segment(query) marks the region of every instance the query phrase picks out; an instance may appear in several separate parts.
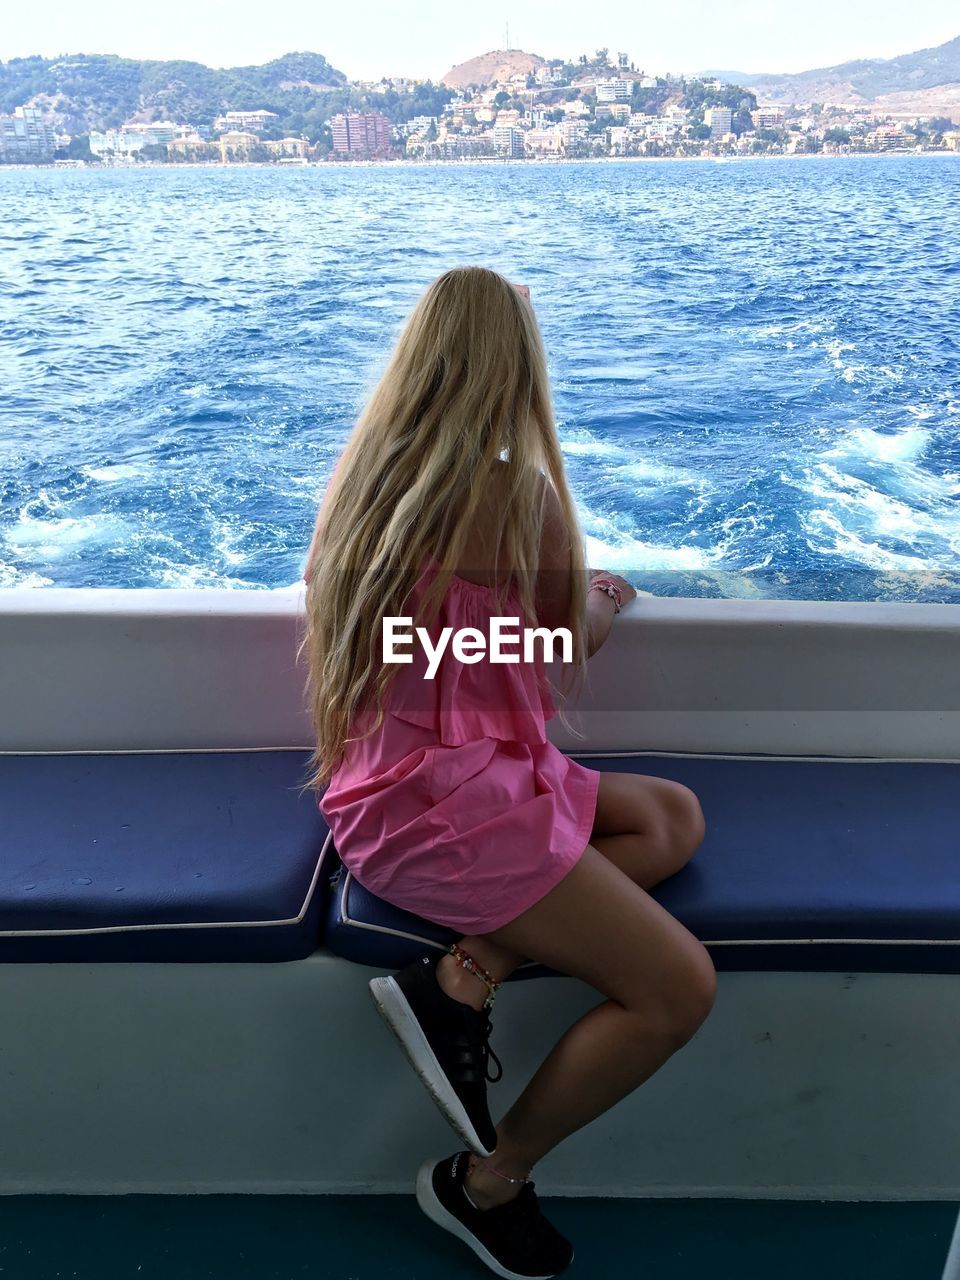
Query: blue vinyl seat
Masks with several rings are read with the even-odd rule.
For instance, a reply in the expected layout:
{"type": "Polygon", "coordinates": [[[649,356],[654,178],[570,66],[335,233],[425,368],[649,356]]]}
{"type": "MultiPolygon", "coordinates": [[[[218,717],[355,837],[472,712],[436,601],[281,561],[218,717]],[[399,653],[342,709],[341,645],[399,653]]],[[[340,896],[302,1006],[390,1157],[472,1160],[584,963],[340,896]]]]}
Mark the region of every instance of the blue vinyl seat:
{"type": "Polygon", "coordinates": [[[300,796],[308,753],[297,751],[158,752],[0,755],[0,961],[288,961],[310,955],[319,946],[329,885],[322,868],[327,831],[311,791],[300,796]]]}
{"type": "MultiPolygon", "coordinates": [[[[637,773],[674,779],[690,787],[700,799],[708,827],[705,840],[685,868],[653,889],[651,895],[705,944],[718,970],[781,970],[960,973],[960,843],[955,822],[956,798],[960,793],[960,764],[943,762],[665,755],[577,756],[597,770],[637,773]]],[[[457,933],[397,909],[366,891],[335,857],[327,863],[332,882],[324,944],[339,956],[383,970],[399,969],[425,951],[446,948],[457,933]]],[[[555,971],[531,961],[514,972],[514,978],[555,975],[555,971]]]]}

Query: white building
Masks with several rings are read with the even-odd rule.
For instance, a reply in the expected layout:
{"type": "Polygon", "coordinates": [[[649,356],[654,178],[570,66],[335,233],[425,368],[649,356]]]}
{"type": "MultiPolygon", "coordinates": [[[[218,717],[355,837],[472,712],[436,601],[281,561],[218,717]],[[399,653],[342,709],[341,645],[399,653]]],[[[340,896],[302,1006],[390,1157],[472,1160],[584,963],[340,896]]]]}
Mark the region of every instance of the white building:
{"type": "Polygon", "coordinates": [[[501,124],[497,123],[492,130],[493,145],[496,151],[511,156],[524,156],[524,131],[513,124],[501,124]]]}
{"type": "Polygon", "coordinates": [[[39,108],[18,106],[11,116],[0,116],[0,161],[27,163],[52,161],[56,143],[53,127],[43,119],[39,108]]]}
{"type": "Polygon", "coordinates": [[[524,139],[527,152],[555,154],[562,150],[563,141],[560,128],[533,128],[526,132],[524,139]]]}
{"type": "Polygon", "coordinates": [[[711,132],[711,136],[715,138],[731,132],[733,113],[731,107],[717,107],[707,108],[704,114],[705,123],[709,125],[711,132]]]}
{"type": "Polygon", "coordinates": [[[629,102],[632,91],[632,80],[619,78],[604,80],[597,80],[596,85],[596,95],[597,103],[629,102]]]}
{"type": "Polygon", "coordinates": [[[612,126],[608,129],[609,143],[611,154],[625,155],[634,132],[627,127],[618,125],[612,126]]]}
{"type": "Polygon", "coordinates": [[[677,133],[679,125],[674,119],[664,116],[650,118],[645,127],[646,136],[653,138],[665,139],[672,137],[677,133]]]}
{"type": "Polygon", "coordinates": [[[130,156],[148,145],[163,145],[180,138],[190,137],[194,132],[190,125],[180,125],[166,121],[125,126],[101,132],[92,131],[89,138],[89,145],[92,153],[99,156],[130,156]]]}
{"type": "Polygon", "coordinates": [[[431,125],[437,127],[438,123],[437,117],[422,115],[413,118],[400,127],[404,133],[410,134],[429,131],[431,125]]]}
{"type": "Polygon", "coordinates": [[[592,118],[592,112],[590,107],[582,99],[578,98],[571,101],[557,104],[567,117],[569,119],[577,118],[588,119],[592,118]]]}
{"type": "Polygon", "coordinates": [[[589,137],[587,126],[584,121],[569,119],[560,123],[559,128],[565,149],[570,149],[581,143],[585,143],[589,137]]]}
{"type": "Polygon", "coordinates": [[[780,107],[772,106],[761,106],[751,114],[755,129],[781,129],[784,124],[784,112],[780,107]]]}
{"type": "Polygon", "coordinates": [[[214,128],[216,132],[229,131],[259,131],[266,127],[275,120],[279,119],[278,114],[263,109],[252,111],[229,111],[215,119],[214,128]]]}

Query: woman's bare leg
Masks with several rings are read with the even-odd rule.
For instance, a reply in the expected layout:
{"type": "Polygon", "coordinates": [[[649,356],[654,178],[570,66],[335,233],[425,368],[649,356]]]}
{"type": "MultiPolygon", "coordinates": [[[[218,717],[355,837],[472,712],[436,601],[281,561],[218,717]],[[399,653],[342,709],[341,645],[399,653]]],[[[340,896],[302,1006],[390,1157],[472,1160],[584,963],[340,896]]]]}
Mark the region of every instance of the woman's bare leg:
{"type": "Polygon", "coordinates": [[[692,1036],[710,1012],[717,982],[712,961],[700,941],[590,844],[577,864],[545,897],[506,926],[483,937],[510,953],[523,955],[584,981],[609,998],[582,1017],[563,1035],[499,1125],[496,1154],[485,1163],[473,1157],[467,1183],[472,1200],[483,1209],[511,1199],[520,1189],[489,1170],[487,1164],[512,1178],[529,1177],[536,1162],[561,1142],[636,1089],[692,1036]]]}
{"type": "MultiPolygon", "coordinates": [[[[641,888],[647,891],[681,869],[702,841],[704,833],[704,818],[695,794],[687,788],[670,780],[625,773],[601,772],[591,844],[641,888]]],[[[527,959],[493,942],[490,935],[461,937],[458,945],[490,973],[495,982],[503,981],[527,959]]],[[[486,984],[447,954],[439,962],[437,972],[440,987],[450,996],[479,1010],[489,992],[486,984]]]]}

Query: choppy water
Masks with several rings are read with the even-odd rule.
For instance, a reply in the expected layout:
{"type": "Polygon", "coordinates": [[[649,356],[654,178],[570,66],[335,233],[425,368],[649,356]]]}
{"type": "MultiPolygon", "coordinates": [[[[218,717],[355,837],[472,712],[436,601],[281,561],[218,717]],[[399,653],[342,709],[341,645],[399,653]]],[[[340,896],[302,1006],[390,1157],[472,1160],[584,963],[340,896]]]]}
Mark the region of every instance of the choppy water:
{"type": "Polygon", "coordinates": [[[657,595],[960,601],[960,383],[958,379],[960,157],[853,157],[844,159],[569,164],[0,172],[0,586],[169,586],[286,587],[297,580],[328,473],[412,306],[430,280],[456,263],[483,263],[530,285],[548,351],[557,418],[592,566],[618,570],[657,595]]]}

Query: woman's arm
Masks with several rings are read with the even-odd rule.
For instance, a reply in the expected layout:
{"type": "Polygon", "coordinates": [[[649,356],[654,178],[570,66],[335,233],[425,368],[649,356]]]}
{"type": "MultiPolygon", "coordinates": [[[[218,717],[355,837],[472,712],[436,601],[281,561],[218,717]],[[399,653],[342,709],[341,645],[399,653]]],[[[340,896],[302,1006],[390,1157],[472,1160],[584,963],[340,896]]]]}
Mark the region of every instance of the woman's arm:
{"type": "MultiPolygon", "coordinates": [[[[572,583],[572,548],[570,534],[555,489],[544,474],[544,511],[535,599],[540,624],[552,628],[569,626],[569,604],[572,598],[572,589],[586,590],[586,583],[572,583]]],[[[587,593],[586,619],[587,627],[587,657],[592,656],[607,639],[615,612],[614,600],[600,591],[587,593]]]]}
{"type": "MultiPolygon", "coordinates": [[[[541,624],[553,628],[569,625],[569,603],[571,599],[572,551],[570,536],[556,492],[544,474],[544,514],[535,602],[541,624]]],[[[588,583],[576,584],[575,589],[586,591],[587,658],[591,657],[608,638],[617,608],[611,596],[599,590],[587,590],[588,583]]],[[[603,577],[619,585],[623,604],[636,596],[635,588],[619,575],[604,573],[603,577]]],[[[588,570],[590,580],[602,571],[588,570]]]]}
{"type": "Polygon", "coordinates": [[[592,656],[606,640],[610,632],[616,611],[614,600],[608,595],[598,590],[588,591],[586,611],[587,615],[588,647],[587,657],[592,656]]]}

